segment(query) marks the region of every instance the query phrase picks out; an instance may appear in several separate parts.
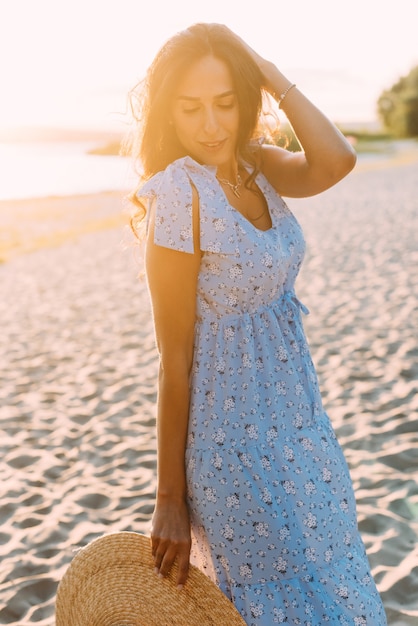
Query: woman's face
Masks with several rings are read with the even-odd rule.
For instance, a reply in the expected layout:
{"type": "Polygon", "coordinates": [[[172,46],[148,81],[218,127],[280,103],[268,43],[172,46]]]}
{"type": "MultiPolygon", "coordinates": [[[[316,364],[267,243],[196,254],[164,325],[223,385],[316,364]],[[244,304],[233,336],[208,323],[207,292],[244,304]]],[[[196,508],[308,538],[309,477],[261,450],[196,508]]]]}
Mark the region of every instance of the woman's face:
{"type": "Polygon", "coordinates": [[[174,97],[172,112],[172,119],[179,141],[191,157],[203,164],[217,166],[224,170],[227,175],[230,168],[235,166],[239,121],[239,111],[237,98],[229,69],[223,61],[213,56],[206,56],[192,64],[179,84],[174,97]]]}

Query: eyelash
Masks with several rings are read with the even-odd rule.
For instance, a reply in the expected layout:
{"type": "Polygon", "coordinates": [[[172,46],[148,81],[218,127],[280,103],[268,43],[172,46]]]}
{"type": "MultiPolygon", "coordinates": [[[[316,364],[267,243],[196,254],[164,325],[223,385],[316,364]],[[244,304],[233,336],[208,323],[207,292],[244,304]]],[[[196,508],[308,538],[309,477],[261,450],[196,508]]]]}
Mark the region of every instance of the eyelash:
{"type": "MultiPolygon", "coordinates": [[[[232,104],[228,104],[222,105],[224,104],[218,104],[217,107],[223,110],[228,110],[232,109],[235,105],[235,103],[230,103],[232,104]]],[[[195,107],[197,108],[189,109],[185,109],[184,108],[183,113],[187,114],[191,114],[195,113],[199,111],[199,107],[195,107]]]]}

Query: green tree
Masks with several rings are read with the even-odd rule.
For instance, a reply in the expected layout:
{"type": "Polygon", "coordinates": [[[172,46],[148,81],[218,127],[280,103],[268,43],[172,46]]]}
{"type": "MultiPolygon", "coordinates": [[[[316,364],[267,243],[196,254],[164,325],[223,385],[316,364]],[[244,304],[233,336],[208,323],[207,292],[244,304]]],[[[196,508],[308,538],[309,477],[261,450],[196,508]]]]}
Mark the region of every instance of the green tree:
{"type": "Polygon", "coordinates": [[[388,132],[397,137],[418,137],[418,65],[410,71],[408,75],[399,79],[390,89],[383,91],[378,100],[377,106],[379,116],[388,132]]]}

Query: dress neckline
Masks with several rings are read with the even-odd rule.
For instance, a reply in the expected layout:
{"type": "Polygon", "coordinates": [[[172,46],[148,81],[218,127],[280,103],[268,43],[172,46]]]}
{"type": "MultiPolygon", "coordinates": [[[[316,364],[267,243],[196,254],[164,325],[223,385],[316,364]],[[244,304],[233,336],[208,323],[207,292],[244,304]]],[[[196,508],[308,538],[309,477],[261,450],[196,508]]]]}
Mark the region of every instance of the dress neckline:
{"type": "MultiPolygon", "coordinates": [[[[263,234],[273,232],[275,229],[274,211],[272,210],[268,195],[266,192],[266,184],[269,184],[267,179],[261,171],[258,172],[255,178],[255,182],[260,191],[263,196],[266,203],[266,207],[270,217],[271,227],[265,230],[258,228],[236,208],[230,203],[223,188],[216,177],[217,167],[213,165],[202,164],[197,162],[192,157],[188,156],[178,160],[194,168],[201,168],[212,176],[221,194],[227,209],[235,214],[244,224],[255,232],[263,234]]],[[[251,170],[248,163],[243,162],[242,165],[249,174],[251,170]]]]}
{"type": "MultiPolygon", "coordinates": [[[[262,185],[260,185],[260,178],[261,172],[259,172],[256,177],[254,181],[263,197],[266,205],[266,208],[270,218],[271,226],[266,229],[261,229],[256,226],[247,218],[235,207],[230,203],[228,199],[224,190],[218,180],[217,182],[220,190],[223,196],[225,202],[228,208],[242,220],[245,224],[258,233],[269,233],[273,231],[275,227],[273,216],[270,205],[267,195],[264,190],[262,185]]],[[[244,165],[244,166],[248,173],[248,168],[244,165]]]]}

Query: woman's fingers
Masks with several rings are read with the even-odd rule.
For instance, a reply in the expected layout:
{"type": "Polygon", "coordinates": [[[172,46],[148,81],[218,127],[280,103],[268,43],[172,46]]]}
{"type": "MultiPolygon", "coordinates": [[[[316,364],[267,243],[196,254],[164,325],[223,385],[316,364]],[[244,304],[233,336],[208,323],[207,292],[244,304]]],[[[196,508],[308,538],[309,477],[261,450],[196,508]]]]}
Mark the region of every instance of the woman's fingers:
{"type": "Polygon", "coordinates": [[[157,540],[152,542],[152,553],[154,560],[155,571],[160,576],[165,577],[170,573],[171,569],[176,561],[178,566],[177,585],[183,586],[187,579],[189,568],[190,542],[172,542],[164,540],[157,540]]]}
{"type": "Polygon", "coordinates": [[[176,545],[171,544],[167,542],[168,543],[162,543],[157,551],[154,559],[154,563],[156,568],[161,576],[167,576],[170,572],[172,565],[173,565],[177,555],[176,545]]]}
{"type": "Polygon", "coordinates": [[[160,498],[157,503],[154,513],[151,534],[151,549],[154,562],[154,566],[157,574],[163,577],[167,576],[176,561],[178,568],[176,578],[178,586],[182,586],[186,581],[188,573],[191,544],[191,539],[189,515],[186,503],[168,500],[160,498]]]}
{"type": "Polygon", "coordinates": [[[178,568],[177,585],[181,589],[186,582],[188,576],[190,560],[189,559],[189,550],[187,554],[183,554],[179,555],[178,560],[178,568]]]}

